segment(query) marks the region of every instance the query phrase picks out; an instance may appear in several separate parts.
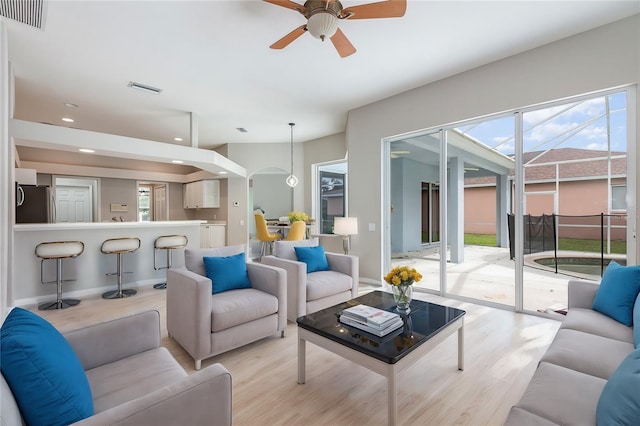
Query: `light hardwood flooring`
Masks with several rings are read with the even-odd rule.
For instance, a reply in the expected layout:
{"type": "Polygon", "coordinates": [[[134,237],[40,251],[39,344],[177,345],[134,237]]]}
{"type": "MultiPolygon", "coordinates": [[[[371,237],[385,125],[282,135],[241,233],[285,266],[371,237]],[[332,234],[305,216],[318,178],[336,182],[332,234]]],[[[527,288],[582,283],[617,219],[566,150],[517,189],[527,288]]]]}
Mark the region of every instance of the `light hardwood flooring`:
{"type": "MultiPolygon", "coordinates": [[[[457,371],[457,334],[452,335],[400,376],[398,383],[398,425],[502,425],[510,408],[520,399],[541,357],[553,338],[559,326],[558,321],[456,301],[422,293],[414,293],[415,298],[465,309],[465,371],[457,371]]],[[[387,420],[385,378],[311,344],[307,344],[307,362],[306,385],[297,385],[297,330],[295,324],[289,323],[284,340],[277,335],[203,361],[203,369],[214,363],[221,363],[232,373],[233,389],[233,424],[238,425],[385,425],[387,420]]],[[[168,338],[166,327],[165,291],[143,286],[135,297],[117,300],[106,300],[96,297],[84,299],[80,305],[60,311],[38,311],[36,306],[25,307],[41,315],[63,332],[128,314],[150,309],[158,310],[161,316],[162,342],[190,375],[195,371],[193,360],[176,342],[168,338]]],[[[362,293],[372,289],[362,286],[362,293]]]]}

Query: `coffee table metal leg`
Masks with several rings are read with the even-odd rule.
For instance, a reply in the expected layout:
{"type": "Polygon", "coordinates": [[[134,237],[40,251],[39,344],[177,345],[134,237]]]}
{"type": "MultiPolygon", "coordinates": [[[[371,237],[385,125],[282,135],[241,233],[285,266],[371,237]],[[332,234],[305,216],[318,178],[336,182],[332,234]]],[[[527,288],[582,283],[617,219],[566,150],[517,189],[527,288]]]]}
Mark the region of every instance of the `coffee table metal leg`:
{"type": "Polygon", "coordinates": [[[458,369],[462,371],[463,369],[464,371],[464,323],[458,330],[458,369]]]}
{"type": "Polygon", "coordinates": [[[303,338],[298,338],[298,384],[305,384],[305,370],[306,342],[303,338]]]}
{"type": "Polygon", "coordinates": [[[396,376],[395,372],[391,372],[391,374],[388,374],[387,377],[388,391],[387,389],[388,397],[388,426],[395,426],[397,417],[397,395],[396,376]]]}

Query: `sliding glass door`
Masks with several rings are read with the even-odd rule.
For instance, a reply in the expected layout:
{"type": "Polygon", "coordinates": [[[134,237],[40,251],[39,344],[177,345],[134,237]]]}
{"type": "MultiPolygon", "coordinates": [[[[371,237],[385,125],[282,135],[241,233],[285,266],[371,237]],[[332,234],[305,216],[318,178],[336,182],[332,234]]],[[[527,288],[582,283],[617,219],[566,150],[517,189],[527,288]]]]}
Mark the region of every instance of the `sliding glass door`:
{"type": "Polygon", "coordinates": [[[390,256],[385,265],[411,264],[425,276],[417,289],[531,311],[549,312],[567,307],[567,282],[571,277],[598,280],[609,262],[636,263],[635,250],[628,242],[629,229],[634,229],[636,218],[626,212],[634,210],[635,197],[627,197],[636,191],[633,165],[627,163],[630,112],[626,104],[630,91],[621,90],[522,110],[503,115],[409,135],[386,142],[388,193],[384,219],[390,231],[387,240],[390,256]],[[634,259],[627,259],[628,250],[633,250],[634,259]]]}

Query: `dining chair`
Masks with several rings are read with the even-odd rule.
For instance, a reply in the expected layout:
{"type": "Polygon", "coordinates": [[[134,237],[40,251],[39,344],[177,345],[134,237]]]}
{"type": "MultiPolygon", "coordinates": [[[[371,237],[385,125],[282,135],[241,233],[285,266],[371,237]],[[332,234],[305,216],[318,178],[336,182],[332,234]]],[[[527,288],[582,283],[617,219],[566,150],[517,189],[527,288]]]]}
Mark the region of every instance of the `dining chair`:
{"type": "MultiPolygon", "coordinates": [[[[273,242],[282,238],[282,235],[278,233],[274,234],[270,234],[268,230],[265,218],[262,214],[255,214],[256,232],[258,240],[261,241],[261,249],[259,258],[261,259],[266,254],[267,246],[271,247],[273,242]]],[[[270,254],[272,251],[270,249],[270,254]]]]}
{"type": "Polygon", "coordinates": [[[296,221],[291,224],[288,234],[284,240],[287,241],[297,241],[305,239],[306,227],[306,221],[296,221]]]}

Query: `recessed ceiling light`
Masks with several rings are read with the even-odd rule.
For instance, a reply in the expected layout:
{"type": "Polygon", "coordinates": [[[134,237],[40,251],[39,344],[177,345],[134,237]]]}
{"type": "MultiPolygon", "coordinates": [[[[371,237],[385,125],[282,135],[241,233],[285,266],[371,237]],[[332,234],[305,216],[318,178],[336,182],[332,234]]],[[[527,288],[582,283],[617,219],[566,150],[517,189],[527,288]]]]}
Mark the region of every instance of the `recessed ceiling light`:
{"type": "Polygon", "coordinates": [[[71,108],[78,108],[78,105],[73,103],[65,103],[64,105],[71,108]]]}
{"type": "Polygon", "coordinates": [[[66,117],[64,117],[63,116],[62,121],[70,123],[74,122],[74,119],[66,117]]]}
{"type": "Polygon", "coordinates": [[[174,141],[178,141],[179,142],[183,141],[183,138],[179,137],[175,137],[174,140],[174,141]]]}
{"type": "Polygon", "coordinates": [[[227,174],[227,172],[225,171],[220,171],[219,174],[222,175],[227,174]]]}
{"type": "Polygon", "coordinates": [[[78,149],[79,152],[88,153],[94,153],[95,151],[91,149],[90,149],[80,148],[82,149],[78,149]]]}
{"type": "Polygon", "coordinates": [[[181,160],[172,160],[172,163],[179,164],[183,164],[183,161],[181,160]]]}

